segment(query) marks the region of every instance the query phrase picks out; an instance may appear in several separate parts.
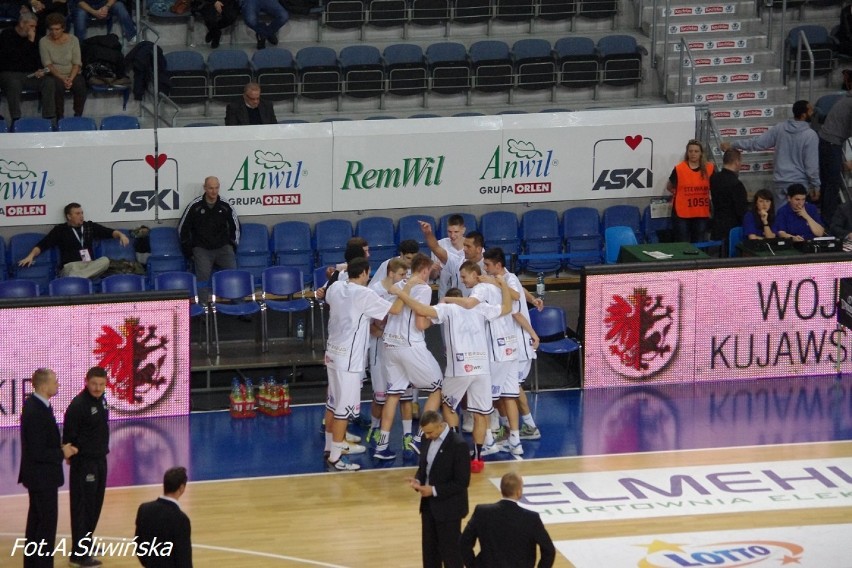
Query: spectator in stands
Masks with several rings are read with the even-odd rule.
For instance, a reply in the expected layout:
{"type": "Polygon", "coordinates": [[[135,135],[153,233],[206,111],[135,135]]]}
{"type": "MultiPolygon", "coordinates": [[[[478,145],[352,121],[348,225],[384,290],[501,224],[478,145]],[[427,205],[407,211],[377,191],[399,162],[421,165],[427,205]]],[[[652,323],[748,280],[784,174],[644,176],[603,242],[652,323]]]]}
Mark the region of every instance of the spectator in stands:
{"type": "Polygon", "coordinates": [[[742,225],[744,216],[748,208],[748,199],[746,189],[738,177],[741,163],[741,156],[737,150],[729,149],[723,155],[723,167],[712,175],[710,179],[710,194],[713,207],[713,217],[711,225],[711,239],[727,242],[728,236],[731,229],[742,225]]]}
{"type": "Polygon", "coordinates": [[[190,202],[185,209],[177,227],[179,232],[183,252],[186,257],[193,259],[198,282],[208,283],[214,266],[224,269],[236,269],[235,251],[239,242],[240,232],[240,223],[237,215],[231,206],[219,197],[220,182],[215,176],[209,176],[204,181],[204,193],[190,202]]]}
{"type": "Polygon", "coordinates": [[[44,72],[36,39],[37,16],[29,12],[21,12],[17,24],[14,28],[6,28],[0,35],[0,53],[4,54],[0,60],[0,89],[6,94],[9,111],[9,119],[12,124],[21,117],[21,94],[24,89],[40,92],[43,118],[51,119],[55,118],[55,100],[54,96],[55,82],[44,72]]]}
{"type": "Polygon", "coordinates": [[[129,239],[124,233],[84,219],[84,213],[80,204],[71,202],[64,209],[66,223],[56,225],[18,264],[23,267],[30,266],[36,257],[44,251],[53,247],[58,247],[60,256],[61,276],[76,276],[88,278],[95,278],[107,270],[111,261],[105,257],[95,259],[94,250],[94,241],[100,239],[117,238],[123,247],[129,245],[129,239]]]}
{"type": "Polygon", "coordinates": [[[247,125],[270,124],[277,124],[277,121],[272,103],[261,99],[261,89],[259,84],[254,82],[250,82],[245,87],[242,99],[231,103],[227,105],[226,110],[225,125],[247,125]]]}
{"type": "Polygon", "coordinates": [[[256,33],[257,49],[265,49],[267,41],[273,45],[278,45],[278,31],[289,21],[289,14],[277,0],[242,0],[241,9],[246,25],[256,33]],[[259,18],[260,13],[265,13],[270,20],[262,23],[259,18]]]}
{"type": "Polygon", "coordinates": [[[773,229],[778,236],[784,238],[790,238],[796,241],[810,240],[824,235],[825,231],[820,214],[816,206],[806,202],[807,190],[802,184],[793,184],[788,189],[787,197],[788,203],[780,208],[777,213],[773,229]]]}
{"type": "Polygon", "coordinates": [[[743,218],[743,236],[747,239],[756,239],[773,238],[776,236],[772,228],[775,220],[775,210],[773,193],[766,189],[761,189],[756,192],[752,206],[750,210],[746,212],[743,218]]]}
{"type": "Polygon", "coordinates": [[[66,90],[71,90],[73,98],[73,111],[75,116],[82,116],[84,109],[87,93],[87,85],[81,73],[82,63],[80,43],[76,37],[65,32],[65,19],[60,13],[50,13],[46,19],[48,34],[39,40],[39,49],[41,61],[50,72],[51,77],[55,83],[54,93],[55,103],[55,115],[58,120],[64,117],[64,96],[66,90]]]}
{"type": "Polygon", "coordinates": [[[675,240],[681,242],[699,242],[705,240],[710,218],[710,179],[714,170],[713,164],[707,161],[702,144],[697,140],[692,139],[687,144],[684,160],[675,166],[667,184],[667,190],[674,195],[672,215],[675,240]]]}
{"type": "Polygon", "coordinates": [[[819,131],[819,159],[821,187],[821,195],[820,212],[823,219],[832,220],[834,213],[840,205],[840,191],[844,186],[843,179],[844,159],[843,144],[852,134],[852,87],[852,70],[846,68],[843,72],[843,88],[847,93],[831,107],[819,131]]]}
{"type": "Polygon", "coordinates": [[[786,200],[788,186],[801,183],[810,189],[814,200],[819,198],[820,180],[818,144],[819,137],[809,124],[813,115],[813,107],[807,100],[800,100],[795,102],[792,108],[793,118],[772,127],[762,135],[745,140],[739,140],[732,143],[723,142],[720,146],[724,152],[730,148],[746,151],[765,151],[774,148],[773,178],[775,183],[776,199],[776,207],[780,207],[786,200]]]}
{"type": "Polygon", "coordinates": [[[841,8],[840,17],[840,21],[835,36],[837,40],[837,48],[838,52],[847,56],[852,56],[852,4],[847,4],[841,8]]]}
{"type": "Polygon", "coordinates": [[[239,15],[239,6],[237,0],[206,0],[201,5],[199,10],[208,31],[205,37],[205,42],[210,43],[212,48],[215,49],[219,47],[223,29],[233,24],[239,15]]]}
{"type": "Polygon", "coordinates": [[[36,37],[39,39],[46,35],[46,17],[52,13],[58,13],[65,17],[68,15],[68,5],[67,0],[22,0],[38,18],[36,30],[36,37]]]}
{"type": "MultiPolygon", "coordinates": [[[[848,242],[852,242],[852,201],[848,201],[837,209],[832,219],[829,229],[830,234],[837,238],[848,242]]],[[[847,243],[844,243],[844,250],[847,250],[847,243]]]]}
{"type": "Polygon", "coordinates": [[[129,43],[136,43],[137,30],[133,18],[122,0],[79,0],[73,13],[73,22],[75,34],[81,42],[86,38],[88,19],[106,20],[108,18],[117,19],[121,26],[125,40],[129,43]]]}

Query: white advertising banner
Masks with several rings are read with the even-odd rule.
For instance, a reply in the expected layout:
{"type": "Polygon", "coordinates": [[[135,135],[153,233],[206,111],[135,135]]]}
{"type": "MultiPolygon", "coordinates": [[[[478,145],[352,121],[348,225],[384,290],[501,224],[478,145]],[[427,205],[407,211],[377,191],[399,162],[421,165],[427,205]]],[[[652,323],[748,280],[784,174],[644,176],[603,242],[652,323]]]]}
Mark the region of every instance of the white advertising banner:
{"type": "Polygon", "coordinates": [[[665,107],[602,111],[378,121],[366,121],[238,127],[177,128],[159,129],[157,154],[152,130],[0,135],[0,213],[4,225],[50,225],[64,221],[61,209],[72,200],[82,204],[88,218],[102,223],[152,220],[156,208],[161,219],[177,219],[188,202],[201,193],[203,178],[212,175],[219,177],[222,195],[242,216],[444,206],[661,196],[672,167],[682,159],[686,143],[694,134],[695,116],[693,107],[665,107]]]}
{"type": "Polygon", "coordinates": [[[478,164],[487,162],[501,140],[501,116],[378,121],[334,122],[333,203],[335,211],[475,204],[481,202],[476,170],[478,164]]]}

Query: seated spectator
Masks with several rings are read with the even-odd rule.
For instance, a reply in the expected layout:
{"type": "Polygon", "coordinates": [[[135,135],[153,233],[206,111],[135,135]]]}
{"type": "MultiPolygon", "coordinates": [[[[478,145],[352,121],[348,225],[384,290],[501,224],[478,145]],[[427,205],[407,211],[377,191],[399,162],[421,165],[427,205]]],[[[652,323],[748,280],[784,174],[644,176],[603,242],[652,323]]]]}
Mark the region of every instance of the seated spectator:
{"type": "Polygon", "coordinates": [[[58,13],[65,17],[68,15],[68,5],[67,0],[22,0],[21,4],[26,4],[29,8],[38,18],[36,30],[36,37],[39,39],[46,35],[46,17],[52,13],[58,13]]]}
{"type": "MultiPolygon", "coordinates": [[[[848,201],[841,206],[835,213],[831,221],[829,228],[829,233],[837,238],[845,241],[852,242],[852,201],[848,201]]],[[[846,243],[844,243],[844,250],[846,250],[846,243]]]]}
{"type": "Polygon", "coordinates": [[[778,210],[773,228],[774,232],[781,238],[790,238],[796,241],[810,240],[824,235],[825,231],[819,211],[815,205],[806,202],[807,190],[802,184],[792,184],[787,191],[788,203],[778,210]]]}
{"type": "Polygon", "coordinates": [[[30,266],[42,252],[55,246],[59,248],[61,271],[61,276],[76,276],[88,278],[95,278],[109,269],[110,261],[105,257],[94,259],[94,241],[109,238],[117,238],[123,247],[129,244],[129,238],[121,232],[84,219],[84,213],[80,204],[71,202],[64,209],[66,223],[56,225],[18,264],[23,267],[30,266]]]}
{"type": "Polygon", "coordinates": [[[237,268],[235,252],[239,242],[240,224],[237,214],[230,205],[219,197],[220,183],[218,177],[210,176],[204,180],[203,194],[189,202],[182,215],[177,227],[183,252],[186,257],[193,260],[197,279],[200,285],[208,286],[214,266],[224,269],[233,269],[237,268]]]}
{"type": "Polygon", "coordinates": [[[0,88],[6,96],[9,109],[10,126],[21,117],[21,94],[24,89],[40,92],[42,116],[48,119],[55,119],[55,81],[44,72],[36,39],[37,16],[29,12],[21,12],[17,24],[14,28],[7,28],[0,33],[0,51],[3,55],[0,59],[0,88]]]}
{"type": "Polygon", "coordinates": [[[73,97],[73,110],[75,116],[82,116],[84,109],[87,93],[87,85],[81,73],[82,67],[82,61],[80,44],[77,38],[65,32],[65,18],[59,13],[50,13],[46,19],[48,34],[39,40],[39,50],[42,63],[50,70],[50,75],[54,82],[55,115],[57,120],[64,117],[64,96],[66,90],[71,90],[73,97]]]}
{"type": "Polygon", "coordinates": [[[772,192],[765,189],[761,189],[756,192],[752,206],[745,214],[743,218],[743,237],[747,239],[752,239],[775,238],[775,234],[772,229],[775,218],[774,196],[772,192]]]}
{"type": "Polygon", "coordinates": [[[208,31],[205,37],[205,42],[210,43],[212,48],[215,49],[219,47],[223,29],[233,24],[239,15],[239,6],[237,0],[205,0],[199,9],[201,15],[208,31]]]}
{"type": "Polygon", "coordinates": [[[137,32],[133,18],[122,0],[78,0],[73,16],[74,33],[81,42],[86,38],[88,21],[90,17],[100,20],[105,20],[109,18],[117,19],[121,27],[125,40],[129,43],[135,43],[137,32]]]}
{"type": "Polygon", "coordinates": [[[250,82],[245,86],[242,98],[227,105],[226,110],[225,125],[247,125],[270,124],[277,124],[277,121],[272,103],[261,99],[261,88],[259,84],[254,82],[250,82]]]}
{"type": "Polygon", "coordinates": [[[265,49],[267,41],[273,45],[278,45],[278,31],[289,21],[289,14],[277,0],[242,0],[241,9],[246,25],[255,32],[257,41],[257,49],[265,49]],[[259,17],[262,12],[269,17],[266,22],[261,22],[259,17]]]}

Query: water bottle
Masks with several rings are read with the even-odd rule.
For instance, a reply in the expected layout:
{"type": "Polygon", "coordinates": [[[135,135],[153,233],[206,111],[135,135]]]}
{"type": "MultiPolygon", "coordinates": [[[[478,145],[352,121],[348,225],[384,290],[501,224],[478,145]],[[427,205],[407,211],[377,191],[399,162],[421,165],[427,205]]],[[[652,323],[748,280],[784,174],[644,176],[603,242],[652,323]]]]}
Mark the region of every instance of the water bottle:
{"type": "Polygon", "coordinates": [[[301,317],[297,322],[296,327],[296,337],[302,341],[305,337],[305,325],[304,321],[301,317]]]}
{"type": "Polygon", "coordinates": [[[245,382],[246,390],[246,401],[253,403],[255,398],[254,393],[254,386],[252,381],[250,378],[246,378],[245,382]]]}
{"type": "Polygon", "coordinates": [[[536,285],[536,295],[540,298],[544,296],[546,291],[545,286],[544,273],[538,273],[538,277],[536,285]]]}
{"type": "Polygon", "coordinates": [[[240,380],[236,376],[232,380],[231,400],[236,401],[240,401],[241,399],[240,380]]]}

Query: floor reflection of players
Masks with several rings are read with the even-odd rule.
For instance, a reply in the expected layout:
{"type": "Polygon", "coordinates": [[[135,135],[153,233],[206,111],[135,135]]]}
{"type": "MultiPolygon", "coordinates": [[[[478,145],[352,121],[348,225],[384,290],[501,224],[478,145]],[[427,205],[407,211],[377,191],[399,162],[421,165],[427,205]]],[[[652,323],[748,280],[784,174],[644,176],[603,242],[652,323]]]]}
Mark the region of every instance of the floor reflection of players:
{"type": "Polygon", "coordinates": [[[603,453],[623,453],[627,452],[669,450],[679,447],[679,422],[676,408],[660,390],[643,390],[631,392],[615,400],[604,413],[602,419],[603,453]]]}
{"type": "Polygon", "coordinates": [[[157,419],[156,424],[151,421],[122,421],[114,422],[111,428],[111,465],[108,475],[108,486],[126,486],[144,484],[156,484],[161,481],[161,473],[177,463],[189,463],[189,416],[157,419]]]}

